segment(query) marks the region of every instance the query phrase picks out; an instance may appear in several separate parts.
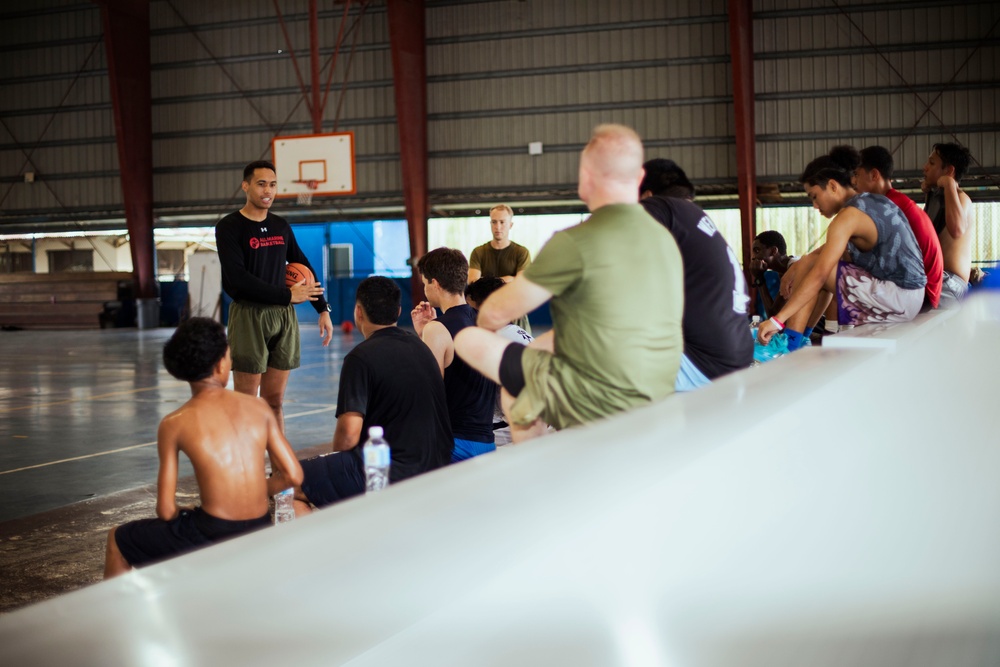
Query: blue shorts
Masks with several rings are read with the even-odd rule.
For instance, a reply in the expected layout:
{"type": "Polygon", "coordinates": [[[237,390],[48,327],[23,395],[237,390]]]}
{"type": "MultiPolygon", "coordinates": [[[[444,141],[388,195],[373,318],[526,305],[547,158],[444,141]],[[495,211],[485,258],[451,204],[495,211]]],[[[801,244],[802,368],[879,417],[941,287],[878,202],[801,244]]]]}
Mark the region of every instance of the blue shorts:
{"type": "Polygon", "coordinates": [[[455,446],[452,455],[451,462],[454,463],[475,457],[484,454],[495,451],[496,447],[495,442],[486,443],[456,438],[454,438],[455,446]]]}
{"type": "Polygon", "coordinates": [[[711,382],[690,360],[686,354],[682,354],[680,367],[675,382],[675,392],[685,392],[694,390],[711,384],[711,382]]]}
{"type": "Polygon", "coordinates": [[[324,507],[353,496],[363,494],[366,488],[364,470],[357,456],[350,452],[337,452],[300,461],[304,475],[301,489],[310,502],[317,507],[324,507]]]}

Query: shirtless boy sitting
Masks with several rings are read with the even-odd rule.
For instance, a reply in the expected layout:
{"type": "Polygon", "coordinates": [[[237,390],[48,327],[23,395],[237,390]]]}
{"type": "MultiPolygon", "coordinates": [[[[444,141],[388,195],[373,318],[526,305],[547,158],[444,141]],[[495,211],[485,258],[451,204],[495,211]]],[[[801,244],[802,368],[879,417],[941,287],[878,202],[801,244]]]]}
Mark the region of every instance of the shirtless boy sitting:
{"type": "Polygon", "coordinates": [[[925,210],[938,233],[943,259],[943,271],[940,308],[954,308],[967,296],[972,265],[972,243],[974,227],[971,198],[959,185],[972,160],[969,150],[962,146],[952,143],[935,144],[923,168],[924,177],[920,186],[927,195],[925,210]]]}
{"type": "Polygon", "coordinates": [[[164,365],[173,377],[190,382],[192,398],[161,421],[158,433],[159,465],[156,518],[129,522],[108,532],[104,579],[175,556],[270,524],[263,454],[267,452],[274,468],[296,483],[302,483],[302,469],[281,430],[274,413],[262,399],[226,390],[232,364],[224,327],[208,318],[192,318],[181,325],[163,348],[164,365]],[[191,460],[200,490],[201,507],[180,510],[175,499],[179,451],[191,460]]]}

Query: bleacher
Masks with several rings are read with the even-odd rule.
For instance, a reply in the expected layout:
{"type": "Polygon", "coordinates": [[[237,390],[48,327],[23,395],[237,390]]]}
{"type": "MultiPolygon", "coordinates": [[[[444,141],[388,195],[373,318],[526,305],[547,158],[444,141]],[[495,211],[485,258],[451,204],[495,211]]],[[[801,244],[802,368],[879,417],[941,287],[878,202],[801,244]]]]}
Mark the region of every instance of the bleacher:
{"type": "Polygon", "coordinates": [[[0,661],[4,664],[152,664],[471,665],[689,665],[794,667],[811,664],[946,665],[954,667],[995,664],[1000,640],[1000,497],[996,378],[1000,373],[1000,294],[976,295],[954,315],[922,318],[910,327],[860,331],[846,337],[873,341],[897,335],[894,346],[812,347],[721,379],[705,389],[408,480],[374,496],[359,497],[300,519],[142,570],[0,617],[0,661]]]}
{"type": "Polygon", "coordinates": [[[841,331],[835,335],[824,337],[822,346],[831,349],[851,349],[874,348],[895,351],[898,345],[907,345],[913,343],[934,330],[954,315],[958,310],[943,310],[939,309],[921,313],[912,321],[902,323],[865,324],[841,331]]]}
{"type": "Polygon", "coordinates": [[[0,326],[27,329],[95,329],[101,327],[101,315],[105,310],[105,304],[116,301],[119,297],[119,286],[132,284],[132,274],[125,272],[64,272],[60,273],[22,273],[0,274],[0,326]]]}

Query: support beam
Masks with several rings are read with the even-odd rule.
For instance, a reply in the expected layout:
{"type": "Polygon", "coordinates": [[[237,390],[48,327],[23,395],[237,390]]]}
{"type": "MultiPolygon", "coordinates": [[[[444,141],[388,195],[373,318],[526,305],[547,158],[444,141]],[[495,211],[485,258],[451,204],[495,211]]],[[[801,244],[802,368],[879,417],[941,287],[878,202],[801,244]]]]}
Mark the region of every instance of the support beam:
{"type": "MultiPolygon", "coordinates": [[[[158,314],[152,205],[153,199],[150,40],[149,0],[100,0],[111,93],[115,122],[117,145],[125,212],[130,241],[136,297],[140,300],[139,307],[141,314],[144,303],[158,314]]],[[[144,324],[140,315],[140,328],[144,324]]]]}
{"type": "Polygon", "coordinates": [[[427,252],[428,185],[427,104],[425,27],[425,0],[388,0],[387,5],[394,80],[396,115],[399,134],[402,175],[405,209],[409,232],[411,257],[414,266],[411,281],[411,290],[414,305],[423,299],[423,287],[415,266],[417,259],[427,252]]]}
{"type": "Polygon", "coordinates": [[[322,120],[323,110],[321,104],[319,40],[317,0],[309,0],[309,21],[311,89],[312,101],[310,106],[313,134],[322,134],[322,120]]]}
{"type": "Polygon", "coordinates": [[[744,267],[749,266],[753,239],[756,233],[755,211],[756,197],[756,174],[755,169],[756,153],[754,107],[752,0],[728,0],[733,89],[739,205],[741,216],[742,258],[744,267]]]}

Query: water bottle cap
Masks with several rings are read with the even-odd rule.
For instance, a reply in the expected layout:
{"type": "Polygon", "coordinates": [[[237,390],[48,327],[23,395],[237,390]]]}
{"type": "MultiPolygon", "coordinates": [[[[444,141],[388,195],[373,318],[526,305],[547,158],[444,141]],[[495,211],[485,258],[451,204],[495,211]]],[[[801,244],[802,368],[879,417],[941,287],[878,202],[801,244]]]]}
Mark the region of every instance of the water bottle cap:
{"type": "Polygon", "coordinates": [[[373,426],[368,429],[369,438],[382,438],[384,433],[383,427],[379,426],[373,426]]]}

